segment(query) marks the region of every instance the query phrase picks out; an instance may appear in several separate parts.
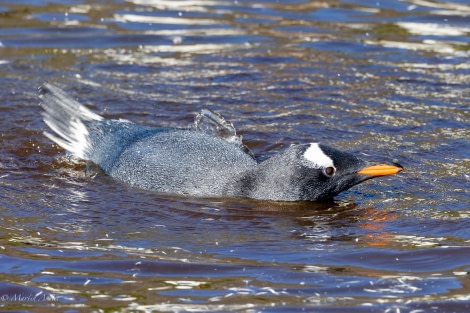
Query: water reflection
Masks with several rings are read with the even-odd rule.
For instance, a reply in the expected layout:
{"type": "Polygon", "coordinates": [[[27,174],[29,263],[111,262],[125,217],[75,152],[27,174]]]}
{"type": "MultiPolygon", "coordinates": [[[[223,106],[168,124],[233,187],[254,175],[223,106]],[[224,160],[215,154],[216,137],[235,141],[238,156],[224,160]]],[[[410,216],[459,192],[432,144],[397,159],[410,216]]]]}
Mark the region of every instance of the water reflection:
{"type": "MultiPolygon", "coordinates": [[[[161,24],[166,25],[164,24],[187,25],[208,25],[219,24],[215,20],[209,19],[192,19],[180,17],[155,16],[144,15],[126,14],[120,14],[122,15],[115,14],[112,21],[125,23],[127,22],[136,23],[157,24],[161,24]]],[[[182,13],[178,15],[182,16],[182,13]]]]}
{"type": "Polygon", "coordinates": [[[466,16],[470,15],[470,6],[465,4],[461,4],[456,2],[443,1],[439,1],[433,2],[435,1],[419,0],[405,0],[413,5],[407,8],[410,10],[416,9],[418,7],[422,6],[434,9],[439,9],[431,11],[434,13],[443,13],[451,15],[462,16],[466,16]]]}

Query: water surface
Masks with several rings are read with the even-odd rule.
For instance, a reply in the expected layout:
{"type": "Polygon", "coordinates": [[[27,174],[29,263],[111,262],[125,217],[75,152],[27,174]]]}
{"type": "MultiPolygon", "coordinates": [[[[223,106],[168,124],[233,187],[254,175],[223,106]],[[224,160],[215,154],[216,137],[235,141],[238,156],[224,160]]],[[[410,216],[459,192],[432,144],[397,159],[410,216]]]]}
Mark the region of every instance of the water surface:
{"type": "Polygon", "coordinates": [[[470,311],[470,143],[469,81],[470,7],[467,1],[360,1],[160,1],[14,0],[0,2],[0,150],[0,304],[2,310],[87,312],[91,311],[226,312],[466,312],[470,311]],[[123,118],[150,126],[189,126],[200,108],[211,108],[231,120],[254,153],[264,159],[294,143],[320,142],[351,152],[371,161],[397,161],[406,168],[402,173],[363,184],[341,194],[331,203],[282,203],[235,199],[199,199],[160,195],[131,188],[104,175],[92,165],[72,158],[42,135],[46,127],[41,120],[36,89],[46,80],[59,85],[93,110],[108,118],[123,118]]]}

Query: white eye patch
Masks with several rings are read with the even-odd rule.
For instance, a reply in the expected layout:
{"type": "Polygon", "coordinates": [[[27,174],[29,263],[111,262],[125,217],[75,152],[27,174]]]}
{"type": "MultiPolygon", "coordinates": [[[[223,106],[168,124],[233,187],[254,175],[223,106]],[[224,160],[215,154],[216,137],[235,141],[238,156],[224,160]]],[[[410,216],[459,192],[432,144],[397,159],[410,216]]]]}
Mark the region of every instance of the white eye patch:
{"type": "Polygon", "coordinates": [[[326,155],[320,147],[318,143],[311,143],[304,153],[303,156],[306,160],[314,164],[314,167],[319,168],[326,168],[331,167],[335,168],[333,161],[328,155],[326,155]]]}

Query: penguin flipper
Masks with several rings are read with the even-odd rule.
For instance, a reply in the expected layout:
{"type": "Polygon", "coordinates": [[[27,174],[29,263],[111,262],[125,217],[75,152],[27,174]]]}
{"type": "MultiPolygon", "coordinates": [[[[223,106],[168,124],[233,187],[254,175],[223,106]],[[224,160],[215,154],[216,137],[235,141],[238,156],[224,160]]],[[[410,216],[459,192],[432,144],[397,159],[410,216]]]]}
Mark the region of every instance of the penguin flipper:
{"type": "Polygon", "coordinates": [[[193,126],[194,130],[214,136],[236,145],[243,151],[255,159],[253,152],[243,143],[241,135],[237,135],[235,128],[232,122],[228,121],[220,114],[208,109],[204,108],[196,115],[193,126]]]}

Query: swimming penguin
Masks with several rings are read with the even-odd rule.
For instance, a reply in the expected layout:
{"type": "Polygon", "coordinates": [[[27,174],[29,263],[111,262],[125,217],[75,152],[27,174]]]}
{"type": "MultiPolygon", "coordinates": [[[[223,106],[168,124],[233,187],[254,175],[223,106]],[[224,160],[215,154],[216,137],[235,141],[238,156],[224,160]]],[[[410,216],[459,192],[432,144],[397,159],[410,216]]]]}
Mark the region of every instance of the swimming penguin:
{"type": "Polygon", "coordinates": [[[212,130],[205,130],[199,125],[192,129],[147,127],[124,120],[116,120],[106,119],[86,108],[56,86],[46,83],[39,88],[44,121],[55,134],[43,133],[50,139],[77,157],[94,162],[107,174],[121,181],[136,187],[159,192],[204,197],[214,197],[237,196],[265,200],[288,201],[311,200],[327,200],[357,184],[374,177],[394,174],[401,171],[402,167],[397,164],[373,164],[360,159],[353,155],[319,143],[310,143],[294,145],[264,161],[259,162],[236,134],[232,124],[215,113],[207,110],[199,115],[199,119],[208,117],[212,122],[212,130]],[[217,133],[217,128],[230,132],[226,137],[217,133]]]}

